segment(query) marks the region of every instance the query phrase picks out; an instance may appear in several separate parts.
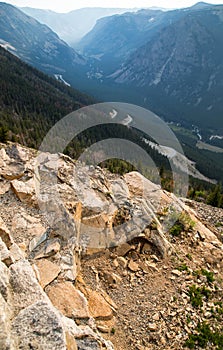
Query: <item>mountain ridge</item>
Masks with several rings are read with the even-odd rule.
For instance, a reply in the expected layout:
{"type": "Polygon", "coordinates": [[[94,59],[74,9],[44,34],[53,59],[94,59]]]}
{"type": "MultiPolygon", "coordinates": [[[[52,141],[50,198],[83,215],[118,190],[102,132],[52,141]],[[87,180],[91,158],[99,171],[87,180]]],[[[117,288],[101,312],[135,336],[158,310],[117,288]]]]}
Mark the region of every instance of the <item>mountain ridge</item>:
{"type": "Polygon", "coordinates": [[[220,17],[222,13],[222,6],[218,6],[196,11],[192,13],[188,13],[182,18],[157,34],[152,41],[147,43],[130,56],[129,63],[123,65],[120,71],[117,71],[115,79],[118,83],[125,83],[140,87],[147,86],[148,94],[152,97],[154,91],[164,98],[169,99],[169,106],[166,104],[165,110],[171,109],[171,104],[177,106],[177,101],[182,104],[177,112],[188,109],[188,113],[198,114],[198,120],[194,119],[193,121],[207,126],[211,128],[213,124],[213,118],[209,123],[208,114],[215,116],[214,124],[222,130],[223,126],[221,116],[221,99],[219,94],[221,90],[222,74],[223,69],[222,64],[223,53],[220,48],[222,47],[222,41],[220,33],[223,29],[220,17]],[[171,102],[171,95],[176,96],[176,100],[171,102]],[[202,113],[205,115],[204,120],[199,119],[202,113]],[[215,70],[215,78],[212,75],[215,70]],[[212,76],[213,81],[209,83],[212,76]]]}
{"type": "Polygon", "coordinates": [[[40,23],[33,18],[25,14],[14,6],[4,3],[0,3],[0,9],[1,13],[0,22],[0,34],[1,44],[8,47],[10,51],[18,56],[25,61],[46,72],[49,74],[60,74],[66,72],[68,67],[73,71],[73,74],[77,74],[87,63],[85,58],[79,54],[58,37],[58,35],[45,25],[40,23]]]}
{"type": "Polygon", "coordinates": [[[91,7],[70,11],[66,13],[58,13],[54,11],[49,11],[45,10],[26,7],[22,7],[21,10],[25,13],[37,19],[38,21],[47,25],[55,32],[66,42],[73,47],[75,47],[77,42],[88,32],[92,29],[98,19],[107,16],[118,13],[122,13],[130,11],[135,11],[135,9],[109,8],[91,7]]]}
{"type": "MultiPolygon", "coordinates": [[[[97,69],[101,68],[101,85],[107,86],[111,85],[111,95],[118,88],[117,96],[122,97],[121,89],[128,91],[131,98],[134,102],[152,110],[169,121],[198,125],[204,130],[204,135],[214,127],[222,133],[222,99],[220,91],[222,90],[222,63],[223,57],[222,46],[222,5],[202,4],[189,8],[164,12],[157,12],[151,13],[146,11],[109,17],[99,21],[93,30],[80,42],[80,46],[85,54],[97,58],[98,62],[97,69]],[[133,25],[125,25],[130,19],[134,22],[135,33],[131,32],[133,25]],[[136,24],[141,18],[141,31],[137,28],[136,24]],[[118,34],[122,27],[122,35],[118,34]],[[144,14],[144,24],[142,19],[144,14]]],[[[123,99],[127,97],[123,94],[123,99]]]]}

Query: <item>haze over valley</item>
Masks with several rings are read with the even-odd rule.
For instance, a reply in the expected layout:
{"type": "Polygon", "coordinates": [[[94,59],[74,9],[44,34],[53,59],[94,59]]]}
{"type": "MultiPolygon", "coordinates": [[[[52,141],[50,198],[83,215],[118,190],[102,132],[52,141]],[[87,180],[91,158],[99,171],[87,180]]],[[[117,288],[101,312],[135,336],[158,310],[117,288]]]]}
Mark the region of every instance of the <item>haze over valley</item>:
{"type": "MultiPolygon", "coordinates": [[[[148,108],[172,125],[178,136],[184,143],[184,149],[188,158],[199,164],[206,151],[211,163],[217,162],[216,166],[220,168],[218,147],[222,148],[223,122],[222,113],[223,63],[223,6],[203,3],[199,3],[189,8],[164,11],[156,8],[147,9],[87,8],[61,14],[52,11],[27,8],[17,8],[1,2],[0,33],[1,46],[24,61],[50,75],[65,85],[73,87],[93,96],[97,101],[117,101],[133,103],[148,108]],[[210,148],[203,144],[211,144],[210,148]]],[[[200,170],[205,170],[205,176],[215,178],[202,164],[200,170]]]]}

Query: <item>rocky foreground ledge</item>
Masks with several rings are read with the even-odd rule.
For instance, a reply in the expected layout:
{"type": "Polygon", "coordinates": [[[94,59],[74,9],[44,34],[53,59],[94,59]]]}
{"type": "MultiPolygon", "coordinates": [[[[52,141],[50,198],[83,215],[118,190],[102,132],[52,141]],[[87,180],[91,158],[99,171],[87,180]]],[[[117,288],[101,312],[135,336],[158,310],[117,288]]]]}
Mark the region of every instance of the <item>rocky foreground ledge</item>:
{"type": "MultiPolygon", "coordinates": [[[[205,222],[197,211],[197,206],[179,199],[134,172],[121,177],[96,167],[80,164],[63,155],[44,154],[37,160],[37,151],[10,143],[6,145],[0,144],[0,349],[39,349],[44,350],[81,349],[139,349],[181,349],[185,347],[220,349],[223,308],[222,309],[223,248],[221,231],[214,227],[211,217],[211,208],[208,206],[208,215],[205,222]],[[57,180],[52,189],[52,173],[57,180]],[[204,337],[205,325],[210,339],[204,337]],[[203,343],[198,343],[202,337],[203,343]]],[[[218,229],[222,224],[221,215],[218,211],[218,229]]]]}

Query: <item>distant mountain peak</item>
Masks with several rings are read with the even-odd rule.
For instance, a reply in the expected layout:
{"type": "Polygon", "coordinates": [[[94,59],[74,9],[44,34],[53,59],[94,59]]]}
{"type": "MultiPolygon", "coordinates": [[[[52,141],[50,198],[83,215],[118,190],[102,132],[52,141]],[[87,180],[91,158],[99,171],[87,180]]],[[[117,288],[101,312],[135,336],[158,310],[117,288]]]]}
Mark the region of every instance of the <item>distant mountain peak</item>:
{"type": "Polygon", "coordinates": [[[122,14],[126,12],[135,12],[140,9],[138,8],[131,9],[127,8],[105,8],[95,7],[83,8],[71,11],[67,13],[59,13],[52,11],[27,7],[22,7],[21,10],[26,14],[32,17],[51,28],[61,38],[70,45],[74,47],[77,42],[91,30],[95,25],[98,19],[109,16],[117,14],[122,14]]]}
{"type": "Polygon", "coordinates": [[[202,8],[213,6],[212,4],[204,2],[199,2],[197,3],[190,8],[197,9],[204,9],[202,8]]]}

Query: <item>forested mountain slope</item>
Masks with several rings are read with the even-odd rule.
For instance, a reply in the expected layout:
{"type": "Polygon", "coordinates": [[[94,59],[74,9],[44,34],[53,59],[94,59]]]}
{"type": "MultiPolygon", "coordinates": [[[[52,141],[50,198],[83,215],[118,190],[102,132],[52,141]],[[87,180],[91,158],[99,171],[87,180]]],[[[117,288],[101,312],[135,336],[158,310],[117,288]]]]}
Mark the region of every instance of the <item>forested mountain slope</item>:
{"type": "Polygon", "coordinates": [[[70,88],[24,63],[19,59],[0,47],[0,125],[9,129],[11,135],[24,144],[37,147],[48,130],[58,120],[79,107],[90,104],[94,102],[93,98],[87,96],[74,89],[70,88]]]}

